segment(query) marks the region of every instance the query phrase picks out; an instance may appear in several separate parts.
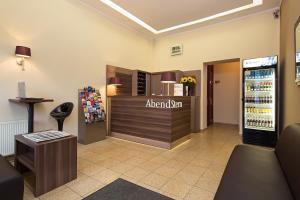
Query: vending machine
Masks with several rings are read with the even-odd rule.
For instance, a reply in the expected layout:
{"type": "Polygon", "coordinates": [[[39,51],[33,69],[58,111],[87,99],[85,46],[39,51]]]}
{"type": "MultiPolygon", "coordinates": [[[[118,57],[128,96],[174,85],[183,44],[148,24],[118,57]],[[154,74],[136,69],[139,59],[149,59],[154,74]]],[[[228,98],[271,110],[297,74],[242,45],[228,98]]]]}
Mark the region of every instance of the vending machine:
{"type": "Polygon", "coordinates": [[[243,61],[243,142],[247,144],[262,145],[260,146],[275,147],[278,137],[278,97],[277,92],[278,82],[277,78],[278,58],[277,56],[270,56],[270,57],[251,59],[243,61]]]}

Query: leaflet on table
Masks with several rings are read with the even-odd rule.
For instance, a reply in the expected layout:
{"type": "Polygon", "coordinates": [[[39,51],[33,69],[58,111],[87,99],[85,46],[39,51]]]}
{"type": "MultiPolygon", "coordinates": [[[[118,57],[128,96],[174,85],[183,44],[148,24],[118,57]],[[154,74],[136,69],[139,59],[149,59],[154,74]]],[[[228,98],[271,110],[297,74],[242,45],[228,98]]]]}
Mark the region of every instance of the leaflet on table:
{"type": "Polygon", "coordinates": [[[50,140],[57,139],[65,137],[72,135],[70,134],[65,132],[57,131],[46,131],[44,132],[39,132],[28,134],[24,134],[23,137],[24,137],[35,142],[41,142],[50,140]]]}

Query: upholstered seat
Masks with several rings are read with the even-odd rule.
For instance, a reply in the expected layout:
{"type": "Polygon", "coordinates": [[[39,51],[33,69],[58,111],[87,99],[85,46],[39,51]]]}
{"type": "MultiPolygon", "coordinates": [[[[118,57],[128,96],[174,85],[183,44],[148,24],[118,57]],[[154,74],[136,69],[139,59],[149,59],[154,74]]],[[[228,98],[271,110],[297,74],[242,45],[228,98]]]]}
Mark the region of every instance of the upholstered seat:
{"type": "Polygon", "coordinates": [[[23,178],[14,168],[5,158],[0,155],[0,199],[7,200],[21,200],[23,199],[24,187],[24,182],[23,178]]]}
{"type": "Polygon", "coordinates": [[[295,124],[286,128],[280,137],[275,150],[270,150],[257,147],[242,145],[236,146],[229,160],[219,186],[214,199],[217,200],[287,200],[300,199],[300,147],[300,124],[295,124]]]}

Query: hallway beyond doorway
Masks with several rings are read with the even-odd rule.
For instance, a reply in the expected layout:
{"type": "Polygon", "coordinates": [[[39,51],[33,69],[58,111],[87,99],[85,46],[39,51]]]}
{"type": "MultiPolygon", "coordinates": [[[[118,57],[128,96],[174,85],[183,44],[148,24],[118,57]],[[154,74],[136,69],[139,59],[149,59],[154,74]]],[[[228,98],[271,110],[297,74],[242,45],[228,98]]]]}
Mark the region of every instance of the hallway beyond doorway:
{"type": "Polygon", "coordinates": [[[226,61],[213,62],[206,65],[207,69],[207,127],[215,123],[226,124],[239,125],[240,119],[240,87],[241,89],[240,80],[240,60],[238,59],[226,61]]]}

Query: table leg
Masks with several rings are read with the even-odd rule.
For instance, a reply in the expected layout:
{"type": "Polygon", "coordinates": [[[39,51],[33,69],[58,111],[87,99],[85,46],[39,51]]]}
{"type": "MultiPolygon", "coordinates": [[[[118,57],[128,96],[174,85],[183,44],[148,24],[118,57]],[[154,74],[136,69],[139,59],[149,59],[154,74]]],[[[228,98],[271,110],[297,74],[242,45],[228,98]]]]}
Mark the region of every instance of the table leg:
{"type": "Polygon", "coordinates": [[[28,133],[33,133],[34,131],[34,103],[29,103],[28,106],[28,133]]]}

